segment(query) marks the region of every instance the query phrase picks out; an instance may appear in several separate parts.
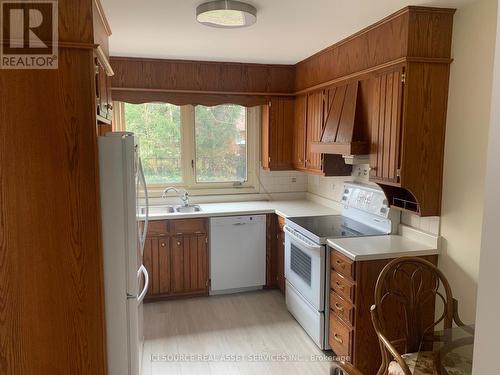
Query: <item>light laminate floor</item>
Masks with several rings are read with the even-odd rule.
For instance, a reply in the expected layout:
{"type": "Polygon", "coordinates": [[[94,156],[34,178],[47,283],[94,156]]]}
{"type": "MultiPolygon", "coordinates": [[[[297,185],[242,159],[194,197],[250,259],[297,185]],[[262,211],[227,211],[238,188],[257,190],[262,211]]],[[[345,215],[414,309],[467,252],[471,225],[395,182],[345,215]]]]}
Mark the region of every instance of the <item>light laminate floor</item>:
{"type": "Polygon", "coordinates": [[[144,305],[144,320],[145,340],[143,360],[143,375],[158,375],[259,374],[285,375],[328,374],[330,366],[329,359],[311,340],[286,309],[283,296],[277,290],[272,290],[164,302],[152,303],[144,305]]]}

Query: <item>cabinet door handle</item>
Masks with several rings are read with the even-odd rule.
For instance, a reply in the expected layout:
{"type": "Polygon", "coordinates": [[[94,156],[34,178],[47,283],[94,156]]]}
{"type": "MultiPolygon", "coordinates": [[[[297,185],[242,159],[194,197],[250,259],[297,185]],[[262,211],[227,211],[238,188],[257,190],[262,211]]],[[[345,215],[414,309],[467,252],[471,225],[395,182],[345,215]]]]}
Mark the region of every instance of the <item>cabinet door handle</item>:
{"type": "Polygon", "coordinates": [[[341,266],[345,263],[344,262],[338,259],[337,258],[336,263],[337,265],[341,266]]]}
{"type": "Polygon", "coordinates": [[[343,340],[336,332],[333,336],[334,340],[341,344],[343,344],[343,340]]]}
{"type": "Polygon", "coordinates": [[[344,310],[344,309],[340,304],[336,303],[335,302],[334,306],[336,309],[337,310],[340,312],[343,312],[344,310]]]}
{"type": "Polygon", "coordinates": [[[166,246],[165,242],[162,242],[160,245],[161,247],[165,247],[166,246]]]}
{"type": "Polygon", "coordinates": [[[344,290],[344,286],[339,282],[337,280],[336,284],[338,288],[338,289],[343,290],[344,290]]]}
{"type": "Polygon", "coordinates": [[[177,246],[181,246],[181,241],[177,241],[177,246]]]}

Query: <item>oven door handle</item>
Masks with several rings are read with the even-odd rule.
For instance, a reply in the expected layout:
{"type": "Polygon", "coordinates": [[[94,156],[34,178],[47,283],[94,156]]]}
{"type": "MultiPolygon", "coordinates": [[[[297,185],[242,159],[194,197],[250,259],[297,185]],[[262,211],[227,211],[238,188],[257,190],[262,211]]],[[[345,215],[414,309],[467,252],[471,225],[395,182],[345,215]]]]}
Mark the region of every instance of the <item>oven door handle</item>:
{"type": "Polygon", "coordinates": [[[286,233],[295,241],[299,243],[304,247],[308,249],[313,251],[317,251],[321,250],[322,246],[310,243],[307,242],[295,235],[294,231],[292,229],[285,225],[283,228],[286,233]]]}

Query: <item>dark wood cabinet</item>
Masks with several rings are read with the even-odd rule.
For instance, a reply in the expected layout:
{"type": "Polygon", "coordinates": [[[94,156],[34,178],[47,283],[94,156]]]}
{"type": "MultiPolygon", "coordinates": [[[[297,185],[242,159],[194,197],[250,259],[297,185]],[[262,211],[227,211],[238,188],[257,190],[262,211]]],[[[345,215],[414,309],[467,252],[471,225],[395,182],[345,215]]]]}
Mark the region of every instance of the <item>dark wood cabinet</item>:
{"type": "Polygon", "coordinates": [[[95,50],[95,78],[96,100],[96,114],[98,122],[106,124],[110,124],[112,120],[112,116],[113,106],[111,90],[111,78],[114,74],[107,57],[101,48],[97,47],[95,50]]]}
{"type": "Polygon", "coordinates": [[[307,95],[302,95],[295,98],[294,117],[294,137],[293,160],[294,168],[300,170],[305,170],[306,166],[306,134],[307,112],[307,95]]]}
{"type": "Polygon", "coordinates": [[[208,238],[206,234],[184,234],[186,235],[175,236],[171,238],[171,243],[172,251],[171,256],[172,268],[172,292],[178,294],[189,294],[198,292],[205,293],[208,289],[208,266],[207,240],[208,238]]]}
{"type": "MultiPolygon", "coordinates": [[[[370,308],[374,301],[374,291],[377,278],[382,270],[392,259],[356,261],[350,259],[334,249],[330,249],[331,253],[330,260],[331,271],[330,275],[329,312],[329,343],[336,355],[350,357],[353,364],[364,374],[377,374],[381,361],[380,350],[377,337],[372,324],[370,313],[370,308]]],[[[434,317],[434,308],[432,307],[418,313],[424,316],[434,317]]],[[[400,320],[399,311],[394,310],[393,316],[386,316],[387,321],[400,320]]],[[[422,257],[437,265],[437,255],[422,257]]],[[[425,283],[427,275],[422,278],[425,283]]]]}
{"type": "Polygon", "coordinates": [[[295,169],[304,172],[326,176],[343,176],[350,175],[353,167],[346,165],[341,155],[325,154],[314,152],[312,150],[312,143],[320,141],[328,114],[327,107],[324,100],[334,96],[330,95],[328,90],[320,90],[304,95],[297,96],[295,100],[294,132],[293,163],[295,169]]]}
{"type": "Polygon", "coordinates": [[[276,238],[276,259],[277,257],[276,266],[276,283],[279,289],[285,294],[285,235],[284,230],[285,220],[282,216],[278,216],[278,222],[276,238]]]}
{"type": "Polygon", "coordinates": [[[314,92],[307,95],[306,135],[306,144],[305,165],[305,169],[310,172],[321,174],[323,171],[323,155],[319,153],[311,152],[311,146],[313,142],[319,142],[323,131],[324,94],[323,90],[314,92]]]}
{"type": "Polygon", "coordinates": [[[146,239],[143,257],[143,263],[148,271],[150,282],[147,294],[148,297],[151,296],[171,293],[171,261],[170,242],[168,237],[152,237],[146,239]]]}
{"type": "Polygon", "coordinates": [[[293,156],[294,100],[292,97],[277,97],[271,99],[268,105],[262,107],[262,128],[261,137],[262,135],[261,148],[262,152],[261,157],[262,167],[267,170],[291,170],[294,168],[293,163],[293,156]]]}
{"type": "Polygon", "coordinates": [[[267,214],[266,247],[266,288],[279,288],[284,294],[285,290],[285,252],[284,241],[285,241],[283,228],[285,224],[285,219],[279,215],[273,214],[267,214]]]}
{"type": "Polygon", "coordinates": [[[149,301],[187,296],[207,295],[209,286],[208,269],[208,228],[206,219],[181,219],[177,220],[164,220],[154,221],[150,223],[143,256],[143,263],[149,273],[150,284],[146,298],[149,301]]]}
{"type": "Polygon", "coordinates": [[[399,184],[400,180],[401,156],[401,127],[403,98],[405,75],[403,66],[398,68],[380,73],[374,79],[373,94],[371,148],[370,153],[370,180],[381,183],[390,184],[399,184]]]}
{"type": "Polygon", "coordinates": [[[373,75],[373,84],[371,138],[370,165],[370,180],[379,184],[385,192],[391,206],[397,208],[410,211],[423,216],[440,216],[445,129],[446,125],[446,117],[449,65],[423,62],[409,62],[373,75]]]}

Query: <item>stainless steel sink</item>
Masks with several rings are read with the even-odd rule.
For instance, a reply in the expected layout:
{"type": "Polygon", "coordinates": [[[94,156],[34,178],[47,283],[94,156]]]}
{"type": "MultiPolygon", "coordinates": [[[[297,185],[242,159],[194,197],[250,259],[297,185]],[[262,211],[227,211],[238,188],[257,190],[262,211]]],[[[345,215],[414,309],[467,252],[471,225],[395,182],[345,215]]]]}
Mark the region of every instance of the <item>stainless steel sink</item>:
{"type": "Polygon", "coordinates": [[[189,205],[187,206],[176,206],[175,209],[176,212],[183,213],[197,212],[201,211],[201,209],[199,205],[189,205]]]}
{"type": "MultiPolygon", "coordinates": [[[[174,207],[169,205],[170,206],[150,206],[149,209],[149,216],[157,216],[175,212],[175,211],[174,207]]],[[[139,211],[139,215],[144,216],[146,213],[146,207],[140,207],[139,211]]]]}
{"type": "MultiPolygon", "coordinates": [[[[201,211],[200,205],[177,206],[167,205],[162,206],[149,206],[149,216],[159,216],[172,213],[186,213],[197,212],[201,211]]],[[[139,216],[145,216],[146,212],[146,207],[139,207],[139,216]]]]}

